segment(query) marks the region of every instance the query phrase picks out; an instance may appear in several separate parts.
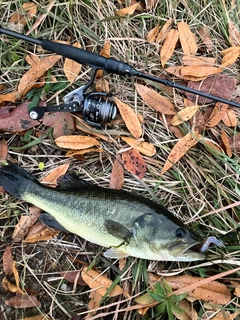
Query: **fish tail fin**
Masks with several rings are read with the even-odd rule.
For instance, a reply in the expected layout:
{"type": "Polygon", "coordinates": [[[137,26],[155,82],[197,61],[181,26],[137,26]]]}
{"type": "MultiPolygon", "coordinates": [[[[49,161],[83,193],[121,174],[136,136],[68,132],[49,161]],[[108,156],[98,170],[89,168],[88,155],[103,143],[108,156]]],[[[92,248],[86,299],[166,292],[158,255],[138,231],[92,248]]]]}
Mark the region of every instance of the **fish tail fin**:
{"type": "Polygon", "coordinates": [[[10,194],[19,199],[22,199],[24,192],[29,185],[29,184],[33,183],[37,183],[38,185],[38,181],[31,175],[26,171],[12,162],[9,161],[5,163],[0,165],[0,185],[10,194]]]}

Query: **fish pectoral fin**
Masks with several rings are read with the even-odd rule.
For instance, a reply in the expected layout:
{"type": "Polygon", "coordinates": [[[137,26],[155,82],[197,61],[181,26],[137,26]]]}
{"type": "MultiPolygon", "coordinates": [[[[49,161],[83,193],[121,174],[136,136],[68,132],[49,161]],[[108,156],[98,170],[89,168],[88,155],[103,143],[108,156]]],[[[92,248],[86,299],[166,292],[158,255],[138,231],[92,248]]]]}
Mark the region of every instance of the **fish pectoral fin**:
{"type": "Polygon", "coordinates": [[[45,225],[51,228],[52,228],[66,232],[67,230],[52,216],[48,213],[42,213],[39,218],[40,221],[45,225]]]}
{"type": "Polygon", "coordinates": [[[126,227],[119,223],[113,220],[109,219],[108,218],[105,222],[105,226],[109,234],[110,234],[122,240],[123,241],[119,246],[124,245],[122,244],[127,244],[129,243],[131,238],[133,235],[126,227]]]}
{"type": "Polygon", "coordinates": [[[112,248],[108,249],[105,253],[104,251],[104,256],[107,258],[114,259],[118,259],[130,256],[126,253],[126,252],[118,248],[112,248]]]}

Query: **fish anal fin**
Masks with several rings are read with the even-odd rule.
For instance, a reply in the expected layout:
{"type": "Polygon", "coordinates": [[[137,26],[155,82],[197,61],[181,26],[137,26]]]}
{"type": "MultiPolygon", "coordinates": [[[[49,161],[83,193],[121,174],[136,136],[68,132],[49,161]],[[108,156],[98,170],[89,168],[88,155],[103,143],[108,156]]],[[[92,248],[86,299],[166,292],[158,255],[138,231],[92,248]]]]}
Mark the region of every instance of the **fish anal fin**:
{"type": "Polygon", "coordinates": [[[118,248],[112,248],[108,249],[105,253],[104,251],[104,256],[107,258],[114,259],[118,259],[122,258],[127,257],[130,255],[125,252],[125,251],[118,248]]]}
{"type": "Polygon", "coordinates": [[[42,213],[39,218],[40,221],[45,225],[51,228],[52,228],[66,232],[67,230],[52,216],[48,213],[42,213]]]}
{"type": "Polygon", "coordinates": [[[109,219],[108,218],[105,222],[105,226],[109,234],[110,234],[122,240],[123,240],[123,242],[129,243],[130,240],[133,235],[132,232],[130,232],[128,228],[127,228],[121,224],[113,220],[109,219]]]}

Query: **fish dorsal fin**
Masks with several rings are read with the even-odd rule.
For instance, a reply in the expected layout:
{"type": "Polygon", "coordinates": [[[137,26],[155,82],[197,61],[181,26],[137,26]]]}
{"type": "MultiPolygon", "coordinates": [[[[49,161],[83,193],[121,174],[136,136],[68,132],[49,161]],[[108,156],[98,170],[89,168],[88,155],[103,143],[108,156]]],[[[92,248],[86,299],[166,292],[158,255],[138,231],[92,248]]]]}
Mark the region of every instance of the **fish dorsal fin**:
{"type": "Polygon", "coordinates": [[[64,190],[73,191],[81,189],[91,189],[96,188],[96,186],[80,178],[77,174],[73,173],[68,173],[63,176],[59,177],[57,181],[58,184],[57,189],[64,190]]]}

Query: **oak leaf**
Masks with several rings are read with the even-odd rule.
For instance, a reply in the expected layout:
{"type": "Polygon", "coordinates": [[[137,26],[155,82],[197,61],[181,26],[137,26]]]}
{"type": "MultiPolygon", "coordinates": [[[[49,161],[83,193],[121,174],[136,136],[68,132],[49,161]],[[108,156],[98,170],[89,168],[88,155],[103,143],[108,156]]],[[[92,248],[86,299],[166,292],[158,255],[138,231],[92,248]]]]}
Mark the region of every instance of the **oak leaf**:
{"type": "Polygon", "coordinates": [[[154,90],[146,86],[139,84],[135,83],[135,87],[138,93],[147,105],[148,105],[155,110],[164,114],[170,115],[174,115],[176,113],[174,105],[171,103],[169,99],[161,95],[154,90]]]}
{"type": "Polygon", "coordinates": [[[187,23],[186,23],[182,21],[177,24],[179,33],[179,39],[184,53],[188,55],[195,55],[197,52],[198,48],[196,43],[194,34],[191,31],[187,23]]]}
{"type": "Polygon", "coordinates": [[[171,151],[167,159],[161,172],[161,174],[163,174],[172,167],[175,163],[179,161],[179,159],[185,155],[189,149],[198,143],[198,139],[202,138],[201,137],[201,136],[198,132],[194,131],[192,132],[190,132],[177,142],[176,144],[171,151]]]}
{"type": "Polygon", "coordinates": [[[171,29],[167,34],[164,42],[160,52],[160,58],[162,66],[163,67],[164,67],[166,63],[171,57],[173,53],[177,43],[179,37],[179,33],[178,30],[174,29],[171,29]]]}
{"type": "Polygon", "coordinates": [[[142,135],[142,128],[139,120],[137,115],[130,106],[120,101],[119,99],[115,98],[114,99],[114,100],[120,113],[122,118],[131,134],[137,139],[142,135]]]}
{"type": "MultiPolygon", "coordinates": [[[[88,270],[88,267],[84,267],[81,274],[83,279],[91,289],[93,289],[102,297],[106,294],[108,290],[111,286],[113,282],[108,278],[104,275],[99,273],[99,272],[92,269],[88,270]]],[[[109,297],[114,297],[119,295],[123,293],[123,289],[118,285],[116,285],[109,293],[109,297]]]]}
{"type": "Polygon", "coordinates": [[[76,150],[80,150],[92,147],[93,146],[98,146],[100,145],[99,141],[94,138],[86,136],[81,136],[72,135],[68,136],[61,136],[55,139],[55,142],[59,147],[64,148],[76,150]]]}
{"type": "Polygon", "coordinates": [[[139,151],[132,149],[131,150],[123,152],[122,155],[122,159],[124,166],[126,170],[134,175],[135,175],[140,179],[141,179],[145,176],[146,170],[146,164],[139,151]]]}
{"type": "MultiPolygon", "coordinates": [[[[75,81],[81,70],[82,65],[75,61],[71,59],[67,58],[66,58],[64,62],[64,68],[63,66],[64,72],[65,74],[70,83],[72,83],[75,81]]],[[[75,42],[73,45],[73,47],[77,48],[81,48],[81,46],[79,42],[75,42]]]]}

